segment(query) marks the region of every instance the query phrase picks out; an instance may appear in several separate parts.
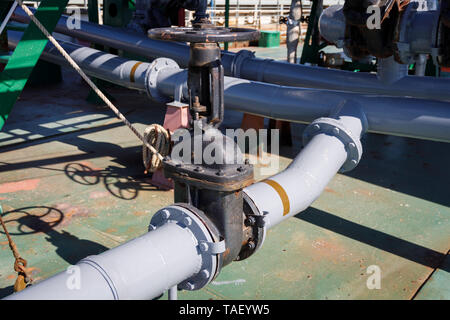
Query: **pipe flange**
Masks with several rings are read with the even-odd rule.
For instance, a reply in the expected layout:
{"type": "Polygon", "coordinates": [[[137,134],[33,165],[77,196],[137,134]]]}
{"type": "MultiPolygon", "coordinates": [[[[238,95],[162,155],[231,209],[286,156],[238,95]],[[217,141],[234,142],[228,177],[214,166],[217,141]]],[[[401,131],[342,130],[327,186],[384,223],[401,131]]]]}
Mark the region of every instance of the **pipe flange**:
{"type": "Polygon", "coordinates": [[[247,242],[242,246],[236,261],[240,261],[244,260],[248,258],[261,248],[266,236],[266,223],[264,213],[259,210],[256,205],[250,197],[243,190],[242,195],[243,195],[244,205],[243,209],[245,217],[245,225],[251,228],[251,232],[249,238],[252,240],[247,242]]]}
{"type": "Polygon", "coordinates": [[[157,86],[157,78],[160,71],[168,68],[175,69],[179,70],[180,68],[178,64],[174,60],[166,58],[156,58],[151,64],[146,73],[145,78],[145,84],[148,96],[153,99],[159,102],[165,103],[170,102],[171,99],[160,94],[159,94],[157,86]]]}
{"type": "Polygon", "coordinates": [[[182,227],[190,230],[197,241],[197,248],[201,256],[202,263],[199,265],[198,272],[186,280],[177,285],[179,289],[190,290],[198,290],[202,288],[212,281],[218,274],[222,266],[222,254],[225,250],[225,241],[220,238],[219,232],[210,220],[206,216],[203,212],[190,205],[182,203],[178,203],[164,208],[155,213],[151,220],[149,227],[150,232],[158,228],[167,223],[175,223],[182,227]]]}
{"type": "Polygon", "coordinates": [[[336,137],[344,144],[347,155],[347,159],[338,172],[345,172],[350,171],[357,166],[361,158],[363,151],[362,145],[359,139],[354,137],[351,131],[346,128],[341,121],[331,118],[320,118],[314,121],[304,130],[303,137],[303,144],[305,145],[315,136],[319,134],[324,134],[336,137]]]}
{"type": "Polygon", "coordinates": [[[257,81],[262,82],[264,81],[264,76],[266,69],[267,65],[271,62],[275,60],[273,59],[264,59],[263,61],[258,68],[257,73],[257,81]]]}
{"type": "Polygon", "coordinates": [[[244,61],[248,59],[255,58],[255,53],[248,50],[241,50],[237,53],[236,53],[231,63],[231,76],[236,78],[240,78],[241,76],[241,67],[244,61]]]}

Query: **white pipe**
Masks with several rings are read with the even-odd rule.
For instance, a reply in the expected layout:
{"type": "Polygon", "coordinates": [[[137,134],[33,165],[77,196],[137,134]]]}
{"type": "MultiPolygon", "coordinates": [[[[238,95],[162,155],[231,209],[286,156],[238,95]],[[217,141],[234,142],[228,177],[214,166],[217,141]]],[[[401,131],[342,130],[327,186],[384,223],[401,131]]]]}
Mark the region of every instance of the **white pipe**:
{"type": "Polygon", "coordinates": [[[74,300],[83,299],[87,300],[128,299],[151,299],[157,297],[163,292],[187,279],[200,270],[202,259],[197,247],[198,243],[191,231],[174,223],[169,222],[162,226],[137,238],[99,255],[87,257],[79,262],[76,266],[69,269],[70,273],[65,271],[19,292],[4,298],[14,300],[30,300],[34,299],[45,300],[74,300]]]}
{"type": "MultiPolygon", "coordinates": [[[[335,90],[381,95],[414,97],[428,99],[450,101],[450,79],[407,76],[393,84],[386,84],[378,80],[376,75],[359,72],[353,72],[306,66],[298,64],[290,64],[284,61],[265,60],[257,58],[244,57],[243,63],[239,63],[239,67],[235,68],[239,53],[222,51],[222,61],[226,75],[270,83],[300,87],[335,90]]],[[[62,16],[54,30],[69,36],[122,50],[152,59],[162,57],[173,59],[182,67],[187,67],[189,58],[189,47],[181,43],[166,41],[159,41],[150,39],[145,36],[130,32],[117,28],[81,21],[81,29],[68,29],[67,24],[68,16],[62,16]]],[[[24,23],[28,23],[30,18],[18,7],[11,19],[24,23]]]]}
{"type": "Polygon", "coordinates": [[[328,183],[336,174],[346,159],[347,156],[344,145],[336,138],[322,134],[313,138],[310,142],[294,160],[288,168],[282,172],[268,179],[264,182],[257,183],[244,189],[244,191],[255,204],[258,209],[265,214],[266,228],[270,229],[285,219],[290,217],[308,208],[311,204],[322,192],[328,183]],[[276,184],[271,183],[273,180],[276,184]]]}
{"type": "MultiPolygon", "coordinates": [[[[407,98],[366,95],[344,92],[287,87],[235,78],[225,77],[225,104],[226,108],[274,119],[304,123],[309,123],[320,117],[328,116],[333,109],[343,100],[353,100],[362,106],[364,114],[367,115],[369,132],[439,141],[450,142],[450,105],[444,102],[407,98]]],[[[182,85],[184,99],[188,97],[186,80],[187,72],[171,68],[162,70],[158,75],[156,83],[159,94],[163,96],[173,97],[176,90],[182,85]]]]}
{"type": "MultiPolygon", "coordinates": [[[[266,226],[269,229],[288,218],[308,208],[321,194],[329,182],[342,167],[349,157],[350,148],[339,136],[339,129],[334,137],[332,132],[319,133],[313,137],[305,147],[285,170],[270,178],[245,188],[244,191],[253,202],[260,212],[264,214],[266,226]]],[[[365,117],[360,108],[352,102],[347,102],[339,112],[341,116],[337,116],[335,122],[341,128],[348,130],[354,142],[353,147],[358,143],[366,128],[365,117]]]]}
{"type": "MultiPolygon", "coordinates": [[[[318,118],[329,115],[332,109],[344,99],[353,100],[362,105],[369,122],[369,132],[433,140],[437,141],[450,142],[450,106],[446,102],[394,97],[378,96],[326,90],[307,89],[282,86],[229,77],[225,77],[225,104],[226,108],[237,110],[274,119],[305,123],[311,122],[318,118]]],[[[148,84],[146,73],[150,64],[145,63],[137,67],[134,82],[129,81],[132,67],[137,65],[137,61],[130,62],[126,59],[69,43],[63,43],[63,47],[70,51],[75,60],[89,75],[134,89],[143,90],[148,84]]],[[[171,67],[160,70],[157,74],[154,86],[159,95],[171,98],[181,90],[181,98],[188,99],[187,86],[187,72],[176,68],[171,67]]],[[[63,64],[64,60],[55,52],[50,53],[52,47],[48,45],[42,56],[47,61],[63,64]]],[[[10,45],[13,48],[18,41],[18,34],[12,32],[9,37],[10,45]]]]}
{"type": "MultiPolygon", "coordinates": [[[[82,68],[88,75],[123,86],[127,88],[143,91],[145,91],[145,75],[151,63],[125,59],[112,54],[106,53],[92,48],[80,46],[63,40],[57,39],[60,44],[66,51],[82,68]]],[[[43,52],[41,56],[42,59],[63,66],[70,67],[68,63],[60,54],[56,48],[52,45],[48,44],[43,52]]],[[[9,47],[13,50],[20,40],[22,33],[17,31],[9,31],[8,36],[9,47]]]]}

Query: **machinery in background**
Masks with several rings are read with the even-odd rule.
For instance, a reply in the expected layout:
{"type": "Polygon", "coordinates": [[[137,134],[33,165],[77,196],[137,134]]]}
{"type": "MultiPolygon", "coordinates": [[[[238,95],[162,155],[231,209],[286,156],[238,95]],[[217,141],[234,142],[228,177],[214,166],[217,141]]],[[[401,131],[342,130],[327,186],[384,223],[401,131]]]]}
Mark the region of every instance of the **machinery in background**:
{"type": "Polygon", "coordinates": [[[206,8],[207,10],[207,0],[136,0],[135,7],[136,9],[133,13],[132,19],[128,25],[129,28],[140,33],[146,33],[149,29],[161,27],[169,27],[173,25],[184,26],[184,9],[190,10],[194,11],[194,21],[197,23],[206,19],[207,19],[206,8]]]}
{"type": "MultiPolygon", "coordinates": [[[[449,31],[449,0],[424,0],[416,1],[392,0],[363,2],[359,1],[346,0],[344,5],[334,5],[323,10],[323,0],[314,0],[309,19],[302,17],[293,24],[308,20],[308,30],[305,40],[300,63],[336,68],[353,71],[377,71],[377,62],[393,57],[396,63],[403,64],[410,73],[433,76],[439,75],[439,67],[448,68],[450,63],[448,43],[449,31]],[[331,44],[344,49],[344,54],[325,52],[324,48],[331,44]],[[349,62],[345,57],[351,58],[349,62]]],[[[292,21],[291,17],[282,21],[287,22],[288,28],[292,21]]],[[[291,6],[291,14],[297,10],[295,6],[291,6]]],[[[288,31],[288,42],[295,42],[295,39],[289,39],[290,33],[288,31]]],[[[293,50],[288,47],[288,53],[293,50]]],[[[295,32],[291,36],[295,38],[295,32]]]]}

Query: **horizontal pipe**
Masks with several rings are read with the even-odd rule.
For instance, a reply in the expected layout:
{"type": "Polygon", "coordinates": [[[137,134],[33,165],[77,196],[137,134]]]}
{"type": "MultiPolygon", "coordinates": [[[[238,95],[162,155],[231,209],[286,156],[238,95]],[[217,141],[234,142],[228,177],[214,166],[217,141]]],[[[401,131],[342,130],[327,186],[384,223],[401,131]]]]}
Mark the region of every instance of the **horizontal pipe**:
{"type": "MultiPolygon", "coordinates": [[[[450,142],[450,103],[439,101],[430,101],[421,99],[377,96],[324,90],[297,88],[257,82],[229,77],[225,77],[225,104],[226,108],[274,119],[294,122],[309,123],[318,118],[329,115],[332,110],[344,100],[353,100],[361,105],[368,121],[368,132],[447,142],[450,142]]],[[[175,90],[179,85],[180,79],[184,78],[183,89],[183,97],[188,98],[186,81],[187,72],[174,69],[165,69],[158,73],[157,86],[160,94],[173,97],[175,90]]]]}
{"type": "MultiPolygon", "coordinates": [[[[225,51],[222,54],[222,62],[227,76],[237,76],[241,78],[269,83],[299,87],[324,89],[392,96],[402,96],[436,100],[450,101],[450,79],[439,78],[407,76],[392,84],[387,84],[378,80],[376,75],[372,74],[346,71],[292,64],[281,61],[276,61],[269,59],[247,58],[241,63],[237,63],[237,54],[225,51]]],[[[68,16],[62,16],[57,25],[55,31],[69,36],[123,50],[152,59],[163,57],[173,59],[182,67],[187,67],[189,58],[189,47],[182,43],[153,40],[139,34],[108,26],[82,21],[80,29],[68,29],[67,24],[68,16]]],[[[12,19],[23,23],[29,23],[29,19],[21,8],[17,8],[12,19]]]]}
{"type": "MultiPolygon", "coordinates": [[[[75,62],[81,66],[84,72],[93,77],[114,83],[127,88],[143,91],[145,91],[145,76],[150,64],[134,60],[129,60],[91,48],[85,47],[58,39],[59,43],[75,62]]],[[[41,56],[43,60],[57,64],[62,66],[69,67],[68,63],[50,42],[44,50],[41,56]]],[[[14,31],[8,31],[8,44],[11,49],[15,48],[23,33],[14,31]]]]}
{"type": "MultiPolygon", "coordinates": [[[[353,100],[362,105],[369,124],[369,132],[446,142],[450,142],[450,106],[447,102],[408,98],[365,95],[345,92],[289,87],[229,77],[225,77],[225,104],[226,108],[275,119],[304,123],[309,123],[316,119],[330,114],[331,110],[343,100],[353,100]]],[[[81,47],[73,44],[63,43],[64,47],[74,50],[72,54],[76,62],[92,76],[98,77],[130,88],[142,90],[146,87],[146,74],[149,64],[139,65],[139,76],[135,77],[135,82],[130,84],[128,73],[119,70],[130,70],[132,65],[136,65],[136,61],[129,63],[127,59],[122,58],[93,49],[81,47]],[[84,56],[95,57],[94,62],[90,62],[89,58],[83,59],[84,56]]],[[[173,98],[181,83],[184,100],[188,98],[187,89],[187,71],[171,68],[167,68],[159,71],[156,86],[160,95],[173,98]]],[[[62,63],[58,53],[54,52],[51,45],[47,45],[43,58],[51,62],[62,63]]],[[[18,37],[11,32],[10,43],[12,47],[17,43],[18,37]]]]}
{"type": "MultiPolygon", "coordinates": [[[[143,57],[147,57],[153,59],[163,56],[177,61],[179,64],[187,67],[189,56],[189,47],[182,43],[154,40],[136,32],[128,31],[123,29],[84,21],[80,21],[80,29],[70,29],[68,26],[68,16],[62,15],[54,30],[59,33],[75,38],[103,45],[121,50],[125,50],[143,57]]],[[[11,19],[15,21],[28,24],[31,20],[21,8],[17,8],[14,13],[11,19]]],[[[34,11],[31,7],[30,10],[34,11]]]]}
{"type": "Polygon", "coordinates": [[[68,269],[21,291],[6,297],[5,300],[75,300],[150,299],[157,297],[165,291],[180,283],[199,271],[201,264],[201,256],[198,252],[196,239],[188,228],[184,228],[175,223],[167,223],[157,229],[101,254],[87,257],[68,269]]]}

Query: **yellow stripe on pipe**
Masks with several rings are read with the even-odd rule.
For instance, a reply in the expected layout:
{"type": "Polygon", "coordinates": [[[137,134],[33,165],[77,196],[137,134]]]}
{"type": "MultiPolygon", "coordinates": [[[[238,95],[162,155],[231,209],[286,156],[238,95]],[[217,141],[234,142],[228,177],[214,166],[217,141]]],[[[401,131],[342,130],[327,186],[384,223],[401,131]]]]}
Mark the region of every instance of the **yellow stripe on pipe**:
{"type": "Polygon", "coordinates": [[[135,82],[135,73],[139,65],[143,63],[144,62],[137,62],[132,68],[130,74],[130,82],[135,82]]]}
{"type": "Polygon", "coordinates": [[[288,214],[290,211],[290,204],[289,199],[287,194],[281,185],[277,182],[273,180],[265,180],[263,182],[271,186],[278,194],[281,199],[283,206],[283,216],[288,214]]]}

